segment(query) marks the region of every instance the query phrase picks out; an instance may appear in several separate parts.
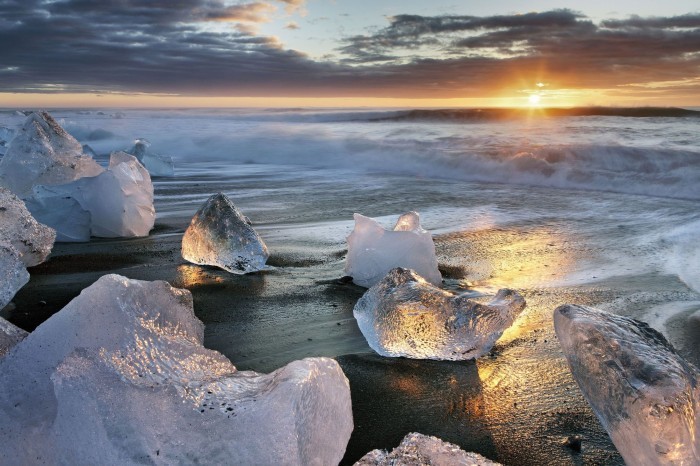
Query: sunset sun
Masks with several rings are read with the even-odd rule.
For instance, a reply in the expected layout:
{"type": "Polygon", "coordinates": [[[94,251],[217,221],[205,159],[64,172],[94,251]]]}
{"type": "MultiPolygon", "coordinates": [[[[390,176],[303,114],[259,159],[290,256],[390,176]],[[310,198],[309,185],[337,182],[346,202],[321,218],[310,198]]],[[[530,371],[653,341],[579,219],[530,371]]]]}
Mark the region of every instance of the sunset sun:
{"type": "Polygon", "coordinates": [[[538,94],[531,94],[528,98],[528,102],[530,106],[537,106],[539,105],[541,100],[541,96],[538,94]]]}

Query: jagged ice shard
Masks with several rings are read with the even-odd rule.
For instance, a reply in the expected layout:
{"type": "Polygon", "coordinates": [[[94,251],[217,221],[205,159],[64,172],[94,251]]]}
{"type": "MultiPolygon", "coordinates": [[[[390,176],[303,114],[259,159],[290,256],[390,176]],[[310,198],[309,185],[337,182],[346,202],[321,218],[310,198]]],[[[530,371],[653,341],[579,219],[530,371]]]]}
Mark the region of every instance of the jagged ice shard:
{"type": "Polygon", "coordinates": [[[377,449],[368,453],[353,465],[356,466],[489,466],[500,466],[500,463],[493,462],[478,454],[464,451],[454,444],[445,442],[438,438],[417,433],[409,433],[404,437],[399,446],[389,452],[377,449]]]}
{"type": "Polygon", "coordinates": [[[155,153],[150,150],[151,143],[148,140],[141,138],[135,140],[134,146],[125,152],[135,156],[146,168],[152,176],[170,177],[174,176],[174,165],[172,157],[155,153]]]}
{"type": "Polygon", "coordinates": [[[93,159],[84,155],[80,143],[69,134],[46,112],[31,113],[13,138],[0,162],[0,185],[5,186],[19,196],[24,197],[31,194],[32,187],[36,185],[55,185],[64,184],[85,176],[95,176],[104,171],[93,159]]]}
{"type": "Polygon", "coordinates": [[[0,187],[0,242],[7,243],[16,249],[21,260],[27,267],[37,265],[45,261],[53,248],[56,232],[51,228],[36,221],[27,209],[24,202],[7,189],[0,187]]]}
{"type": "Polygon", "coordinates": [[[27,336],[28,333],[4,319],[0,316],[0,359],[4,357],[9,351],[13,347],[27,336]]]}
{"type": "Polygon", "coordinates": [[[409,212],[399,217],[393,231],[385,230],[376,220],[354,213],[355,227],[347,239],[348,251],[345,270],[346,274],[353,277],[353,282],[361,286],[370,287],[377,283],[393,268],[400,267],[411,269],[434,285],[440,284],[442,279],[435,253],[435,248],[431,234],[421,227],[418,212],[409,212]]]}
{"type": "Polygon", "coordinates": [[[174,288],[162,281],[145,282],[108,274],[86,289],[67,306],[38,327],[0,361],[0,442],[3,446],[2,459],[9,464],[281,464],[316,465],[337,464],[343,455],[353,427],[349,384],[338,364],[329,358],[312,358],[296,361],[266,376],[250,371],[239,371],[221,354],[203,347],[203,325],[194,315],[190,292],[174,288]]]}
{"type": "Polygon", "coordinates": [[[511,326],[526,304],[524,298],[514,291],[502,288],[489,304],[485,305],[436,287],[411,270],[396,268],[364,294],[354,307],[353,314],[370,347],[380,355],[394,357],[406,357],[416,359],[459,360],[477,358],[488,352],[506,329],[511,326]]]}
{"type": "Polygon", "coordinates": [[[700,464],[700,438],[698,413],[700,396],[699,374],[696,368],[679,356],[662,335],[643,322],[583,306],[563,305],[554,310],[554,324],[557,336],[572,373],[583,394],[627,464],[632,465],[683,465],[700,464]]]}
{"type": "Polygon", "coordinates": [[[269,255],[266,245],[250,224],[248,220],[224,194],[218,193],[210,197],[195,214],[182,239],[182,257],[186,260],[195,264],[216,266],[236,274],[242,274],[262,270],[269,255]]]}

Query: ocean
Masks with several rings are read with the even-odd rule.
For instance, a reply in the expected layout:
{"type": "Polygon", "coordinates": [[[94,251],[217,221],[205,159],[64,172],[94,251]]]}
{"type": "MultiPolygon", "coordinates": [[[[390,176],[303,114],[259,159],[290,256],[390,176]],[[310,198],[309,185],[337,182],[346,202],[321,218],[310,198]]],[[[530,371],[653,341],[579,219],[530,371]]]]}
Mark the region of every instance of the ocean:
{"type": "MultiPolygon", "coordinates": [[[[292,360],[310,356],[337,357],[351,382],[355,428],[344,462],[351,463],[372,448],[393,448],[409,430],[434,435],[507,464],[623,464],[621,459],[576,387],[554,335],[551,316],[555,306],[566,303],[586,304],[643,320],[664,334],[683,356],[699,365],[700,324],[687,317],[700,309],[700,117],[685,112],[597,109],[546,115],[544,110],[246,109],[88,110],[51,110],[57,121],[105,162],[110,151],[129,148],[136,138],[147,138],[153,151],[175,158],[176,177],[155,179],[156,228],[146,240],[96,240],[86,244],[57,245],[52,260],[30,271],[33,279],[16,297],[17,308],[1,315],[29,331],[102,273],[117,272],[133,278],[165,280],[193,291],[196,313],[205,324],[205,346],[226,354],[238,368],[268,372],[292,360]],[[373,356],[352,318],[352,307],[364,290],[342,282],[346,242],[355,212],[376,218],[389,228],[398,215],[411,210],[419,212],[423,227],[433,233],[445,287],[484,300],[501,288],[518,289],[529,305],[488,356],[469,363],[394,360],[373,356]],[[250,219],[271,250],[270,271],[245,277],[187,264],[179,256],[179,239],[199,204],[216,192],[225,192],[250,219]],[[582,452],[571,451],[561,444],[569,435],[582,435],[582,452]],[[42,289],[48,296],[44,305],[35,304],[42,289]],[[73,261],[79,259],[82,270],[70,269],[73,261]]],[[[0,113],[0,126],[15,127],[24,119],[7,110],[0,113]]]]}

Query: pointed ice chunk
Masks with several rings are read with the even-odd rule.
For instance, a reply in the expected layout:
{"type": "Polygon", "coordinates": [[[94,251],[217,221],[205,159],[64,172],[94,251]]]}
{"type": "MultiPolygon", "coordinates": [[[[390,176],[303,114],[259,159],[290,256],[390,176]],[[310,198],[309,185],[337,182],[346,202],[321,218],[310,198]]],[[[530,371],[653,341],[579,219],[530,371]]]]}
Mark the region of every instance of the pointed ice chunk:
{"type": "Polygon", "coordinates": [[[583,394],[627,464],[632,465],[663,465],[700,464],[700,438],[698,413],[700,397],[700,381],[697,369],[678,355],[662,335],[645,323],[588,307],[573,305],[563,305],[554,310],[554,328],[572,373],[583,394]]]}
{"type": "Polygon", "coordinates": [[[6,306],[12,299],[19,289],[21,289],[29,280],[29,275],[19,253],[10,243],[0,242],[0,309],[6,306]]]}
{"type": "Polygon", "coordinates": [[[364,294],[354,307],[353,314],[370,347],[383,356],[419,359],[458,360],[477,358],[488,352],[506,329],[510,327],[525,306],[524,298],[514,291],[502,289],[488,305],[481,304],[459,295],[455,295],[432,285],[410,269],[396,268],[364,294]]]}
{"type": "Polygon", "coordinates": [[[266,245],[244,216],[226,195],[219,193],[211,196],[195,214],[182,239],[182,257],[189,262],[202,265],[214,265],[236,274],[242,274],[262,270],[269,255],[266,245]]]}
{"type": "Polygon", "coordinates": [[[460,466],[500,466],[500,463],[493,462],[478,454],[464,451],[454,444],[445,442],[438,438],[417,433],[409,433],[404,437],[399,446],[389,452],[382,450],[373,450],[361,458],[354,466],[460,466]]]}
{"type": "Polygon", "coordinates": [[[8,188],[21,197],[29,195],[34,185],[54,185],[67,183],[82,177],[99,175],[103,170],[92,158],[83,155],[82,146],[69,134],[47,113],[47,112],[31,113],[10,144],[0,163],[0,184],[8,188]]]}
{"type": "Polygon", "coordinates": [[[329,358],[313,358],[296,361],[266,376],[250,371],[239,372],[223,355],[202,347],[203,325],[194,315],[191,294],[162,282],[145,282],[107,274],[36,329],[0,362],[0,441],[3,446],[3,460],[10,464],[29,464],[42,460],[57,464],[134,464],[138,463],[191,464],[336,464],[341,460],[353,426],[349,384],[338,364],[329,358]]]}
{"type": "Polygon", "coordinates": [[[151,151],[150,148],[151,144],[148,140],[141,138],[135,140],[134,146],[126,152],[136,157],[146,168],[152,176],[157,176],[170,177],[174,176],[174,165],[172,157],[158,154],[151,151]]]}
{"type": "Polygon", "coordinates": [[[369,288],[378,282],[392,269],[396,267],[410,268],[434,285],[440,284],[442,280],[435,254],[435,247],[430,233],[421,228],[419,214],[415,212],[409,212],[399,217],[393,231],[385,230],[376,220],[354,213],[355,225],[354,229],[348,237],[348,251],[345,270],[346,274],[353,277],[353,283],[369,288]]]}
{"type": "Polygon", "coordinates": [[[6,355],[12,347],[13,347],[27,336],[28,333],[4,319],[0,316],[0,359],[6,355]]]}
{"type": "Polygon", "coordinates": [[[8,190],[0,187],[0,241],[8,243],[16,249],[25,266],[33,266],[44,262],[53,248],[56,232],[51,228],[36,221],[27,209],[24,202],[8,190]]]}

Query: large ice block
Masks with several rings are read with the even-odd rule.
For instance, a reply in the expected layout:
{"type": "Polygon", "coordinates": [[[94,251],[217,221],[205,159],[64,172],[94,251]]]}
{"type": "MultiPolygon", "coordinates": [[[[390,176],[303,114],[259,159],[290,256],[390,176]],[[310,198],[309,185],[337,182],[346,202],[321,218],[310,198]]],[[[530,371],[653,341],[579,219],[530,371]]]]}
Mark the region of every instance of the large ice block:
{"type": "Polygon", "coordinates": [[[91,158],[83,155],[82,145],[69,134],[46,112],[30,113],[22,127],[13,138],[0,162],[0,183],[22,198],[29,195],[34,185],[51,185],[64,184],[85,176],[95,176],[105,170],[91,158]]]}
{"type": "Polygon", "coordinates": [[[158,154],[150,150],[151,143],[148,140],[141,138],[135,140],[133,147],[126,151],[128,153],[135,156],[146,168],[149,172],[151,176],[155,176],[170,177],[174,176],[174,165],[172,157],[158,154]]]}
{"type": "Polygon", "coordinates": [[[27,209],[24,202],[7,189],[0,187],[0,241],[8,243],[16,249],[23,263],[29,267],[44,262],[53,248],[56,232],[51,228],[36,221],[27,209]]]}
{"type": "Polygon", "coordinates": [[[442,279],[435,253],[435,248],[431,234],[421,227],[418,212],[408,212],[399,217],[393,231],[385,230],[376,220],[354,213],[355,227],[347,239],[348,251],[345,270],[346,274],[353,277],[353,282],[361,286],[370,287],[377,283],[394,267],[410,268],[434,285],[440,284],[442,279]]]}
{"type": "Polygon", "coordinates": [[[56,242],[85,242],[90,240],[91,232],[91,215],[89,211],[85,210],[73,195],[71,184],[56,186],[35,186],[31,197],[25,200],[26,205],[36,219],[43,223],[52,227],[56,232],[56,242]]]}
{"type": "Polygon", "coordinates": [[[500,466],[500,464],[492,461],[476,453],[463,451],[456,445],[443,441],[439,438],[418,433],[409,433],[403,439],[398,447],[394,448],[391,452],[377,449],[368,453],[353,465],[356,466],[500,466]]]}
{"type": "Polygon", "coordinates": [[[330,358],[312,358],[296,361],[268,375],[238,370],[221,354],[203,347],[203,324],[194,316],[191,294],[161,281],[145,282],[107,274],[32,332],[0,361],[0,437],[3,461],[12,464],[270,464],[318,465],[337,464],[342,458],[353,427],[349,384],[338,364],[330,358]]]}
{"type": "Polygon", "coordinates": [[[0,359],[4,357],[9,351],[13,347],[27,336],[28,333],[4,319],[0,316],[0,359]]]}
{"type": "Polygon", "coordinates": [[[29,280],[29,274],[19,252],[9,243],[0,241],[0,309],[6,306],[12,299],[19,289],[21,289],[29,280]]]}
{"type": "Polygon", "coordinates": [[[583,394],[628,465],[683,465],[700,464],[700,438],[698,413],[700,396],[700,382],[697,369],[678,355],[662,335],[643,322],[579,305],[563,305],[554,310],[554,328],[572,373],[583,394]]]}
{"type": "Polygon", "coordinates": [[[488,352],[506,329],[511,326],[526,304],[524,298],[514,291],[503,288],[488,305],[480,304],[464,296],[456,295],[432,285],[412,270],[395,267],[381,281],[369,289],[356,303],[353,312],[359,327],[371,348],[381,355],[393,357],[405,357],[417,359],[458,360],[477,358],[488,352]]]}
{"type": "Polygon", "coordinates": [[[214,265],[236,274],[242,274],[262,270],[269,255],[266,245],[241,212],[224,194],[218,193],[210,197],[195,214],[182,239],[182,257],[189,262],[202,265],[214,265]]]}

